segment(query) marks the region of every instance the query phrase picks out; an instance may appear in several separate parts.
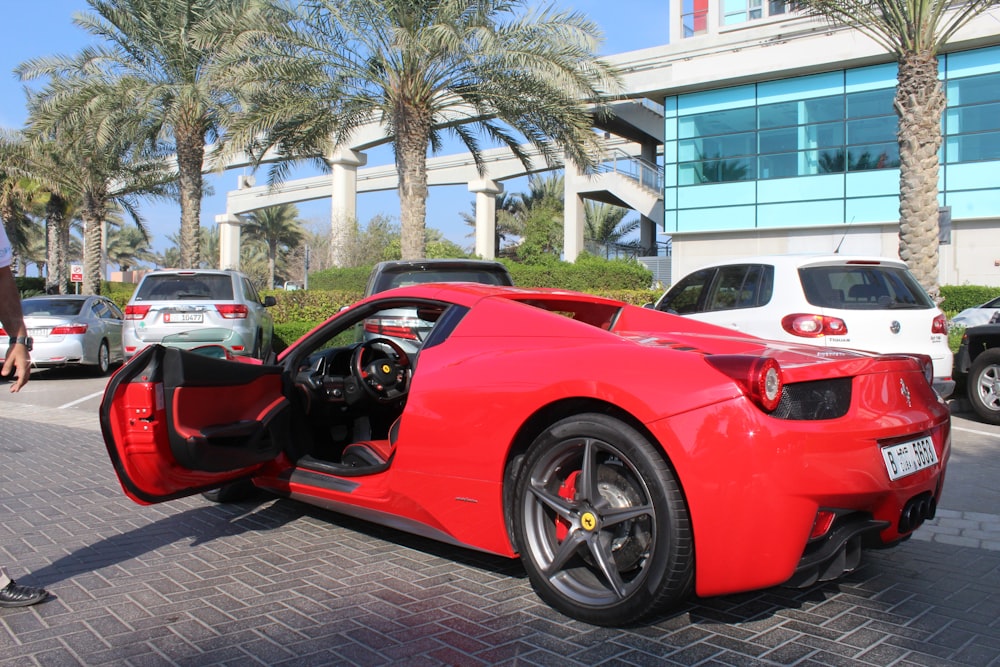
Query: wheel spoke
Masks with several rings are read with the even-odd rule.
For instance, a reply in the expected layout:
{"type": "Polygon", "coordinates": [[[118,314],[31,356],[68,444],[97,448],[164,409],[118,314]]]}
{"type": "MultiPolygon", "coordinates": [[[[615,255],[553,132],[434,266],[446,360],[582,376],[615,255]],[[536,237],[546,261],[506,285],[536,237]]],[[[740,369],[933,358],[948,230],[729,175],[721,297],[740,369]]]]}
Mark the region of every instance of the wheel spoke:
{"type": "Polygon", "coordinates": [[[530,490],[535,497],[542,503],[568,522],[572,523],[573,519],[573,505],[565,499],[557,495],[550,493],[543,488],[535,484],[530,484],[530,490]]]}
{"type": "Polygon", "coordinates": [[[598,467],[596,461],[597,449],[592,439],[585,440],[580,478],[578,482],[578,499],[593,504],[601,498],[597,482],[597,471],[598,467]]]}
{"type": "Polygon", "coordinates": [[[610,538],[604,530],[599,533],[591,536],[587,543],[591,554],[601,572],[611,588],[619,599],[623,599],[626,595],[625,584],[621,577],[610,546],[610,538]]]}
{"type": "Polygon", "coordinates": [[[647,517],[655,521],[655,515],[654,508],[650,505],[640,505],[635,507],[615,508],[606,508],[602,510],[600,518],[601,524],[606,528],[627,521],[639,518],[647,517]]]}
{"type": "Polygon", "coordinates": [[[542,568],[542,572],[549,578],[555,577],[577,552],[579,548],[585,541],[585,537],[581,530],[572,530],[557,548],[550,563],[542,568]]]}

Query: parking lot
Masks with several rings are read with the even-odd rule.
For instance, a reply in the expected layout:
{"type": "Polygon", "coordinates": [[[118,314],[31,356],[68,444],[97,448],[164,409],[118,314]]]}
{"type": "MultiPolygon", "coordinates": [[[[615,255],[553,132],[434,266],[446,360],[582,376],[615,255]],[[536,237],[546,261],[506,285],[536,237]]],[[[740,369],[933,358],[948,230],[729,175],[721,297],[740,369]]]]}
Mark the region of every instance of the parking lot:
{"type": "Polygon", "coordinates": [[[802,590],[778,588],[740,595],[694,600],[671,613],[627,629],[598,628],[564,618],[535,597],[520,564],[406,535],[291,501],[264,497],[245,503],[215,506],[198,496],[148,508],[134,504],[122,494],[101,439],[96,415],[104,380],[70,372],[42,371],[16,396],[0,385],[0,560],[21,582],[48,587],[52,599],[34,607],[0,610],[0,665],[377,665],[381,664],[514,665],[1000,665],[1000,448],[1000,429],[971,420],[959,408],[953,419],[953,453],[938,518],[896,549],[866,553],[859,570],[837,582],[802,590]]]}

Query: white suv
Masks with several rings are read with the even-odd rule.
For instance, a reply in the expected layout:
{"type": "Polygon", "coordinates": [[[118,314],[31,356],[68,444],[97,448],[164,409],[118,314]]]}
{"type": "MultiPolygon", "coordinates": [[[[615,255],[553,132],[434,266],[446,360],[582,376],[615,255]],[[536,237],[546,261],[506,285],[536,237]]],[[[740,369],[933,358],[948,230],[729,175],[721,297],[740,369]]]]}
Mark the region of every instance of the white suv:
{"type": "Polygon", "coordinates": [[[675,283],[652,307],[766,338],[883,353],[912,353],[928,355],[933,361],[935,390],[945,399],[954,391],[953,356],[948,344],[946,317],[911,274],[903,262],[887,258],[832,255],[783,255],[751,257],[717,263],[695,271],[675,283]]]}
{"type": "Polygon", "coordinates": [[[263,359],[270,353],[273,334],[273,317],[266,309],[277,302],[272,295],[262,299],[247,276],[234,270],[158,270],[144,275],[126,306],[122,338],[126,358],[130,358],[147,346],[155,343],[188,349],[208,345],[222,345],[235,354],[263,359]]]}

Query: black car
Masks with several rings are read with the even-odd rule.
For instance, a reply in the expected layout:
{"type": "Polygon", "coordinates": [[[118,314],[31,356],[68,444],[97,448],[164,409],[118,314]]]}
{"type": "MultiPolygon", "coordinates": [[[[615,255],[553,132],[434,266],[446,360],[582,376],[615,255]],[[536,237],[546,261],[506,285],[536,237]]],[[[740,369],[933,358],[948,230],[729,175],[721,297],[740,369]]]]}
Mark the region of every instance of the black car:
{"type": "Polygon", "coordinates": [[[960,347],[955,359],[955,373],[967,376],[967,395],[974,410],[981,419],[991,424],[1000,424],[1000,323],[992,323],[966,328],[960,347]]]}
{"type": "MultiPolygon", "coordinates": [[[[513,286],[513,280],[508,270],[502,263],[489,260],[459,259],[420,259],[416,260],[398,260],[381,262],[373,268],[366,286],[365,297],[395,288],[418,284],[445,282],[468,282],[492,285],[513,286]]],[[[389,338],[398,344],[407,354],[416,352],[432,328],[434,323],[422,319],[414,309],[402,309],[384,310],[379,317],[366,320],[364,324],[364,339],[389,338]]]]}

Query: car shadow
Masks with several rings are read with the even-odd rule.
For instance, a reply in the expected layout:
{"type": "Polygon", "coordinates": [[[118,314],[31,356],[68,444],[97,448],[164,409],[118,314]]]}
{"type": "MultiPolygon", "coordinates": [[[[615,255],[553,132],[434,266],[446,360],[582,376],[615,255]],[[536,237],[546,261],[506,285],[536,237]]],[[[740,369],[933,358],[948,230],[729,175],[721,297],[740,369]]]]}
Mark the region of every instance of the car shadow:
{"type": "Polygon", "coordinates": [[[184,539],[191,539],[191,547],[203,545],[220,538],[277,529],[300,518],[303,514],[299,503],[273,503],[267,498],[257,498],[250,502],[236,503],[229,505],[209,505],[188,509],[127,532],[111,536],[79,549],[31,573],[31,580],[45,587],[141,556],[184,539]]]}

